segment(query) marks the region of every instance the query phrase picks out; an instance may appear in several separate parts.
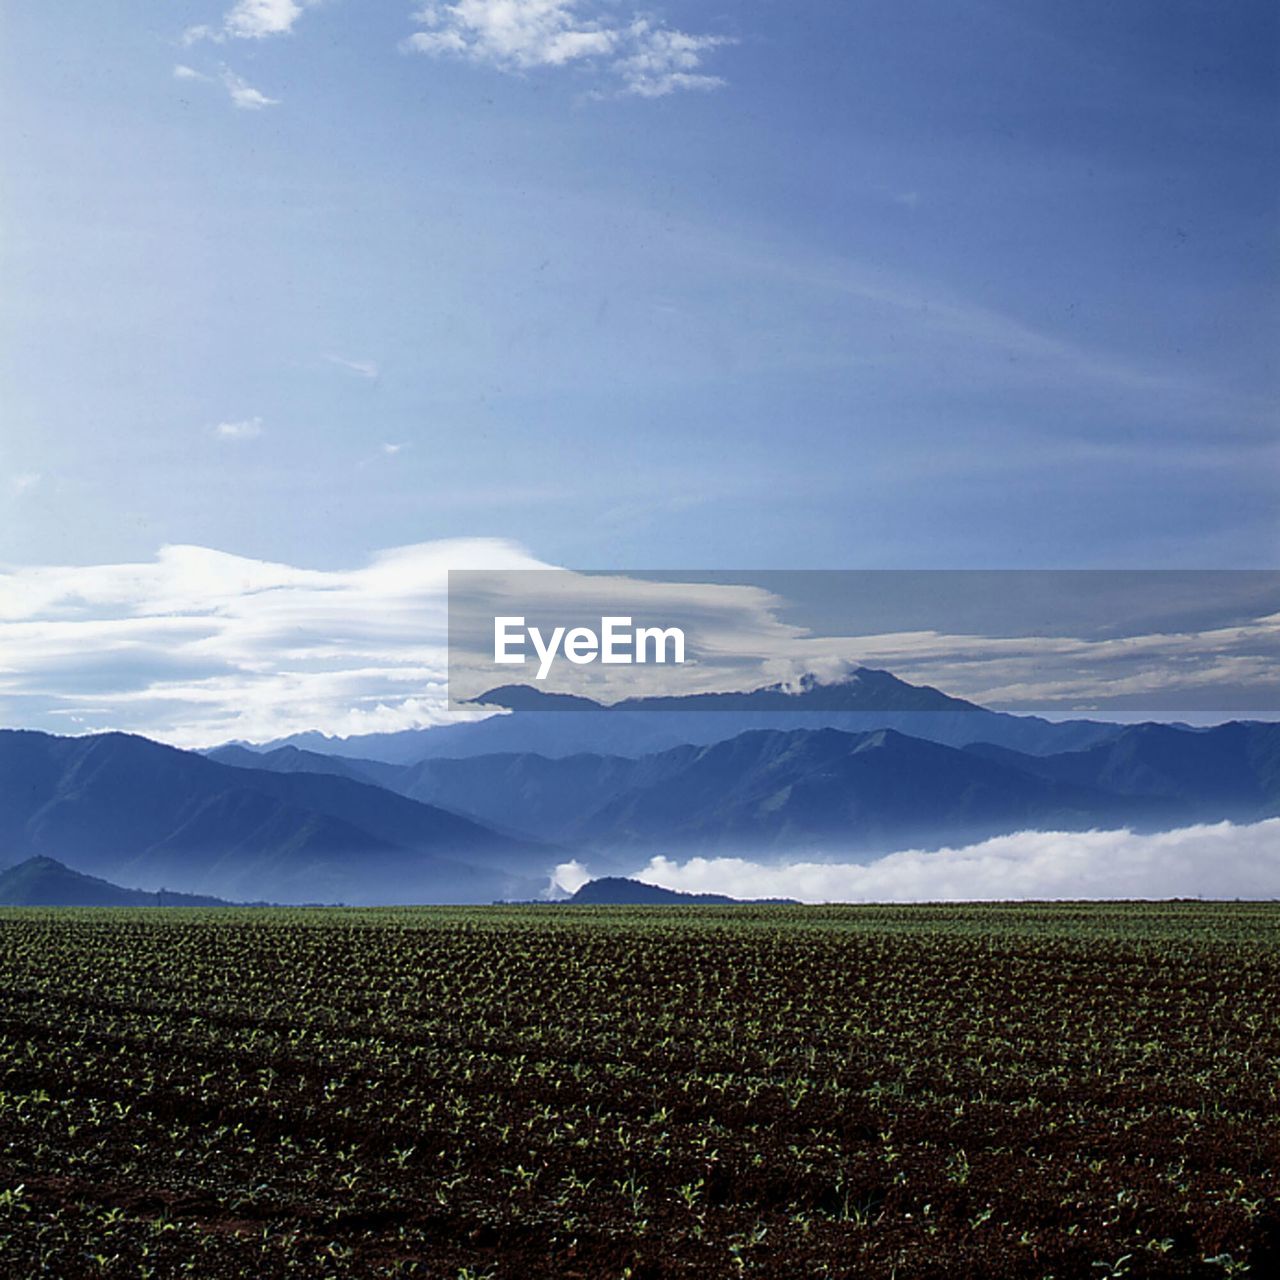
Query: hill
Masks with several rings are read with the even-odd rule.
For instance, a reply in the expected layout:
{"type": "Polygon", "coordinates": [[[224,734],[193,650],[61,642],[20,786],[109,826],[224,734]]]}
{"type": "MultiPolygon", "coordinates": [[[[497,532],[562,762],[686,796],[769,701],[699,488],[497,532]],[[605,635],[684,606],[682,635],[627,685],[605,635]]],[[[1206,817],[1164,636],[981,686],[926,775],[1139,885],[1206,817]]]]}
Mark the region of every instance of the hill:
{"type": "Polygon", "coordinates": [[[570,905],[603,905],[734,904],[737,900],[725,895],[715,894],[693,894],[673,890],[624,877],[602,877],[583,884],[567,901],[570,905]]]}
{"type": "Polygon", "coordinates": [[[124,888],[102,879],[75,872],[57,860],[42,856],[32,858],[0,872],[0,906],[103,907],[151,906],[218,907],[234,905],[216,897],[180,893],[164,890],[153,892],[124,888]]]}

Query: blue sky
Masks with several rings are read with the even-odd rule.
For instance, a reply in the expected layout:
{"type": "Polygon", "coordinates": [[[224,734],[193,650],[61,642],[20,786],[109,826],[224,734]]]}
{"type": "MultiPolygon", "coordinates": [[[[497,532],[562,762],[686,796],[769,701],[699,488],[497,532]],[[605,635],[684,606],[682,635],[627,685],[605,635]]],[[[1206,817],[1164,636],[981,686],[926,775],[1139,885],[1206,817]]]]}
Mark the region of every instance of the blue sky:
{"type": "Polygon", "coordinates": [[[410,0],[136,2],[12,6],[3,41],[3,329],[0,333],[0,562],[12,566],[136,561],[174,543],[322,569],[362,564],[379,549],[457,536],[510,538],[547,562],[588,566],[1268,566],[1277,553],[1277,181],[1280,15],[1272,4],[674,2],[646,10],[611,0],[474,0],[425,7],[410,0]]]}

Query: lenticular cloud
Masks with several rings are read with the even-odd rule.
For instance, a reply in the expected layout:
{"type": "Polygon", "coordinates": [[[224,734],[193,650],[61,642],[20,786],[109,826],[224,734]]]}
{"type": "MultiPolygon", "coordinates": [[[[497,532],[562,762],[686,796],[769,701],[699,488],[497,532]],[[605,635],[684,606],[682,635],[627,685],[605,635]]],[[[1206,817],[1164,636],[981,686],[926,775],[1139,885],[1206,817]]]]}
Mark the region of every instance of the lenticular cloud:
{"type": "Polygon", "coordinates": [[[1123,830],[1079,833],[1022,832],[959,848],[892,853],[867,864],[796,862],[769,865],[732,858],[694,858],[682,863],[666,857],[654,857],[636,878],[680,891],[723,893],[742,898],[785,897],[805,902],[892,902],[1038,899],[1280,898],[1280,817],[1247,826],[1223,822],[1143,835],[1123,830]]]}

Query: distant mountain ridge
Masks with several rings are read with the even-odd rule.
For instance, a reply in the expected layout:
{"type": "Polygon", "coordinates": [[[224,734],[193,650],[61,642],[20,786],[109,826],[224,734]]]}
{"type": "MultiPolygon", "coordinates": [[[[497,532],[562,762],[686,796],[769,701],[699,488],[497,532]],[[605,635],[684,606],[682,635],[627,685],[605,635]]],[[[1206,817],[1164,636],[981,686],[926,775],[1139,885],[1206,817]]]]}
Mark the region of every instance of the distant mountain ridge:
{"type": "MultiPolygon", "coordinates": [[[[903,848],[961,844],[1019,830],[1117,828],[1159,830],[1201,821],[1254,821],[1280,813],[1280,725],[1233,723],[1206,731],[1147,724],[1118,729],[1116,737],[1085,750],[1040,757],[978,742],[958,749],[884,729],[855,735],[837,729],[752,731],[710,745],[687,745],[637,758],[591,754],[555,758],[528,752],[427,760],[383,774],[386,784],[416,799],[468,815],[492,828],[606,855],[616,863],[651,852],[750,852],[762,856],[803,849],[807,854],[861,856],[903,848]]],[[[300,753],[289,747],[256,758],[266,766],[360,769],[364,762],[300,753]]]]}
{"type": "Polygon", "coordinates": [[[985,741],[1030,754],[1047,754],[1092,746],[1114,736],[1122,726],[1087,720],[1057,722],[991,711],[927,686],[916,686],[875,668],[859,668],[843,681],[825,684],[808,677],[792,691],[778,684],[749,691],[632,699],[608,707],[581,696],[547,693],[528,685],[502,686],[473,699],[474,705],[506,709],[481,721],[341,739],[308,732],[266,743],[260,751],[292,746],[306,751],[404,765],[430,758],[453,758],[502,753],[537,753],[551,758],[586,753],[636,758],[686,744],[709,745],[754,729],[840,729],[851,733],[886,728],[955,747],[985,741]]]}
{"type": "Polygon", "coordinates": [[[781,853],[870,854],[899,848],[965,842],[1034,827],[1068,830],[1098,827],[1175,825],[1183,811],[1162,798],[1132,802],[1096,787],[1037,776],[1012,764],[886,730],[860,734],[822,730],[752,731],[708,746],[689,745],[633,760],[618,757],[574,756],[555,760],[526,754],[424,762],[407,770],[399,784],[416,796],[464,812],[559,843],[622,855],[677,850],[681,853],[781,853]]]}

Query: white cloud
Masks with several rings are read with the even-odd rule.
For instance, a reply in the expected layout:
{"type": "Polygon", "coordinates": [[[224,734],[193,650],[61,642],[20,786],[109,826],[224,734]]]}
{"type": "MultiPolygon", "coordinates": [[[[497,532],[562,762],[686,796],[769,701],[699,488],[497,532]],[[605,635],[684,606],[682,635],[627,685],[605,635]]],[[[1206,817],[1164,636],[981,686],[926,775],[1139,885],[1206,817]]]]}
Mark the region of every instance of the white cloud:
{"type": "Polygon", "coordinates": [[[180,38],[181,45],[188,47],[206,40],[220,42],[225,38],[220,29],[206,24],[201,24],[188,27],[183,32],[180,38]]]}
{"type": "Polygon", "coordinates": [[[379,375],[379,366],[373,360],[353,360],[330,354],[323,357],[327,362],[359,377],[371,380],[376,379],[379,375]]]}
{"type": "Polygon", "coordinates": [[[305,10],[316,6],[321,0],[239,0],[227,11],[220,26],[201,24],[189,27],[182,33],[181,42],[187,46],[204,41],[221,43],[228,39],[259,39],[277,35],[289,35],[305,10]]]}
{"type": "Polygon", "coordinates": [[[9,477],[9,487],[14,496],[21,496],[31,491],[39,486],[43,478],[40,472],[18,472],[9,477]]]}
{"type": "Polygon", "coordinates": [[[700,72],[703,55],[708,51],[732,41],[722,37],[699,36],[655,26],[648,19],[637,18],[628,29],[629,52],[616,63],[614,69],[623,79],[627,92],[644,97],[660,97],[681,89],[711,90],[727,83],[720,77],[700,72]]]}
{"type": "Polygon", "coordinates": [[[214,434],[221,439],[232,440],[241,440],[257,438],[263,434],[263,424],[261,416],[247,419],[220,422],[213,429],[214,434]]]}
{"type": "Polygon", "coordinates": [[[401,442],[386,442],[381,445],[381,452],[385,455],[390,456],[394,456],[400,453],[407,447],[405,443],[401,442]]]}
{"type": "Polygon", "coordinates": [[[151,563],[34,567],[0,574],[0,723],[66,731],[108,727],[141,732],[182,746],[206,745],[232,738],[262,740],[311,728],[342,734],[406,729],[458,717],[447,710],[447,573],[456,568],[546,568],[515,545],[494,538],[429,543],[381,552],[360,569],[314,570],[244,558],[194,546],[166,546],[151,563]]]}
{"type": "Polygon", "coordinates": [[[572,895],[592,878],[586,866],[576,859],[557,865],[552,875],[548,896],[572,895]]]}
{"type": "Polygon", "coordinates": [[[234,106],[244,110],[255,110],[279,104],[280,100],[268,96],[249,84],[238,74],[228,69],[223,69],[220,79],[234,106]]]}
{"type": "Polygon", "coordinates": [[[313,6],[318,0],[239,0],[226,16],[224,24],[226,32],[234,37],[255,39],[274,35],[289,34],[305,9],[313,6]]]}
{"type": "Polygon", "coordinates": [[[705,54],[732,41],[727,37],[691,34],[663,25],[642,14],[621,22],[612,6],[588,0],[431,0],[415,16],[422,29],[406,39],[404,48],[430,56],[463,58],[508,72],[573,65],[601,68],[621,82],[617,93],[656,98],[683,89],[714,89],[726,81],[701,69],[705,54]]]}
{"type": "MultiPolygon", "coordinates": [[[[1075,833],[1027,832],[996,838],[962,848],[894,853],[865,864],[798,862],[769,865],[732,858],[694,858],[682,864],[662,856],[634,875],[647,882],[686,892],[715,892],[743,898],[786,897],[805,902],[881,902],[1170,898],[1280,898],[1280,821],[1279,817],[1247,826],[1223,822],[1146,835],[1123,831],[1075,833]]],[[[564,888],[577,879],[576,864],[557,869],[555,883],[564,888]]]]}
{"type": "Polygon", "coordinates": [[[224,66],[216,77],[202,72],[186,64],[176,64],[173,70],[174,79],[183,81],[210,84],[219,84],[225,89],[232,104],[241,110],[255,110],[279,104],[279,99],[271,98],[251,85],[240,75],[224,66]]]}

